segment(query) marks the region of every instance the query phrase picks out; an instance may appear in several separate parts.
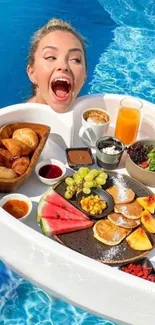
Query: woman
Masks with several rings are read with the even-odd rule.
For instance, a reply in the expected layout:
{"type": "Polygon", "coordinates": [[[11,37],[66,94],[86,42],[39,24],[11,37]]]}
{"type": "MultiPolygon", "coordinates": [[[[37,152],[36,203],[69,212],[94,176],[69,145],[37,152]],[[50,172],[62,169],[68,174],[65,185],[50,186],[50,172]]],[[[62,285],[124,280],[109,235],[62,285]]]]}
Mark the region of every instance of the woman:
{"type": "Polygon", "coordinates": [[[68,110],[79,92],[86,79],[86,59],[84,42],[82,36],[75,31],[70,24],[57,19],[52,19],[44,26],[34,34],[32,41],[28,59],[27,71],[29,78],[33,84],[34,96],[28,101],[31,102],[47,104],[52,107],[52,109],[59,113],[62,113],[68,110]]]}

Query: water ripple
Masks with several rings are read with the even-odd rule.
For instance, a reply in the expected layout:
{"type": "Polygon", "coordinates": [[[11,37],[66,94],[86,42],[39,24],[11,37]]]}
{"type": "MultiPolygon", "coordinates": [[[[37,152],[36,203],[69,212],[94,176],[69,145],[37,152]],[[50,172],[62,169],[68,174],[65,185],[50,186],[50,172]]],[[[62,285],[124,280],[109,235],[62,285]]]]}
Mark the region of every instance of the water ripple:
{"type": "Polygon", "coordinates": [[[109,321],[99,318],[69,304],[65,302],[49,296],[44,292],[40,289],[34,286],[6,268],[4,264],[0,260],[0,325],[45,325],[64,325],[68,324],[73,325],[116,325],[109,321]]]}

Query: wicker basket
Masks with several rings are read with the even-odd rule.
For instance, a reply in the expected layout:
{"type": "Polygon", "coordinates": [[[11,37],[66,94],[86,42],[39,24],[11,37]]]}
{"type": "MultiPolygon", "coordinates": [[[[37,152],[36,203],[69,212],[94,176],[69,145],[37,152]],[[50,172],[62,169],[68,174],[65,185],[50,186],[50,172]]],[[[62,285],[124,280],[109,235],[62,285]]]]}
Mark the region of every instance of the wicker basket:
{"type": "Polygon", "coordinates": [[[0,140],[7,138],[11,138],[13,133],[16,129],[23,128],[30,128],[36,132],[38,136],[40,141],[38,146],[33,153],[32,157],[31,158],[30,164],[28,168],[24,174],[16,178],[12,179],[4,179],[0,178],[0,192],[7,192],[7,193],[16,191],[18,187],[22,185],[29,177],[34,169],[35,166],[43,149],[50,132],[50,127],[46,125],[39,124],[33,123],[22,123],[18,122],[20,123],[15,123],[4,125],[0,130],[0,140]]]}

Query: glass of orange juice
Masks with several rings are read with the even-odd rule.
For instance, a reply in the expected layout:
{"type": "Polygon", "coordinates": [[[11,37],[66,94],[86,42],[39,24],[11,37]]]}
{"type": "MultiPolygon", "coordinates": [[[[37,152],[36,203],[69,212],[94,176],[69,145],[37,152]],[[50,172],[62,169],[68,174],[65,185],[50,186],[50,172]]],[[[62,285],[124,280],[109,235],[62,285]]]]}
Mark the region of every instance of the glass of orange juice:
{"type": "Polygon", "coordinates": [[[118,113],[118,114],[115,131],[115,137],[122,141],[123,143],[127,145],[133,143],[136,139],[138,133],[141,117],[141,109],[143,105],[141,101],[139,99],[135,99],[131,97],[127,97],[123,99],[122,99],[120,103],[120,107],[118,113]]]}

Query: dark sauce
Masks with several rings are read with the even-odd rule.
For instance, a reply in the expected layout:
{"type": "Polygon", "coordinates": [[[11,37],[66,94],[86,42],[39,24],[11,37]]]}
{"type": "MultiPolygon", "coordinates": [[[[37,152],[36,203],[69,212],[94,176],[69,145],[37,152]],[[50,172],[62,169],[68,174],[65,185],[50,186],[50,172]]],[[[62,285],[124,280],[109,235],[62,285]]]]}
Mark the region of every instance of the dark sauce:
{"type": "Polygon", "coordinates": [[[62,171],[61,168],[55,165],[51,165],[53,164],[49,165],[46,165],[41,167],[39,171],[39,175],[42,177],[50,179],[52,179],[60,177],[62,175],[62,171]]]}

